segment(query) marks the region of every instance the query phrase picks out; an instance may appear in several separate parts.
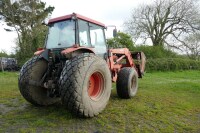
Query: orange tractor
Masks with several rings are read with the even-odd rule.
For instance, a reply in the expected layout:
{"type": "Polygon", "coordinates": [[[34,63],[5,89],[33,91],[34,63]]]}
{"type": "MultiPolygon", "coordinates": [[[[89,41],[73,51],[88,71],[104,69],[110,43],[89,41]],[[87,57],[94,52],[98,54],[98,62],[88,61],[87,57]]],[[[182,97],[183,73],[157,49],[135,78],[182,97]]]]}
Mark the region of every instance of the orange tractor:
{"type": "Polygon", "coordinates": [[[113,49],[108,49],[106,42],[105,33],[104,29],[106,28],[104,24],[86,17],[74,13],[72,14],[52,19],[48,23],[49,29],[47,34],[45,46],[34,53],[34,57],[32,58],[24,64],[20,71],[19,80],[19,88],[22,95],[27,101],[36,106],[44,106],[51,105],[61,100],[63,105],[67,107],[68,110],[76,115],[84,117],[92,117],[97,115],[106,107],[111,93],[112,81],[116,83],[117,93],[119,97],[127,99],[135,96],[138,89],[138,78],[141,78],[144,72],[145,66],[145,56],[143,52],[137,52],[131,53],[127,48],[113,49]]]}

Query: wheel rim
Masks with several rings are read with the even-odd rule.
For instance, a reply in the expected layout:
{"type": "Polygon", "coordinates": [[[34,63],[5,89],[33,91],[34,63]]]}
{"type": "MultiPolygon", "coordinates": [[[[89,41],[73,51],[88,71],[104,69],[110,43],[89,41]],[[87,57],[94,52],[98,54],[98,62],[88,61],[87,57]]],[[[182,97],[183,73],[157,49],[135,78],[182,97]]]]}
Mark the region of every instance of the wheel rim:
{"type": "Polygon", "coordinates": [[[136,91],[136,85],[137,87],[136,81],[137,83],[136,79],[137,81],[136,76],[133,76],[131,80],[131,87],[132,91],[136,92],[134,91],[136,91]]]}
{"type": "Polygon", "coordinates": [[[88,90],[88,94],[92,100],[98,100],[98,98],[102,95],[103,91],[103,85],[104,87],[103,82],[103,77],[101,73],[97,72],[94,73],[90,76],[88,90]]]}

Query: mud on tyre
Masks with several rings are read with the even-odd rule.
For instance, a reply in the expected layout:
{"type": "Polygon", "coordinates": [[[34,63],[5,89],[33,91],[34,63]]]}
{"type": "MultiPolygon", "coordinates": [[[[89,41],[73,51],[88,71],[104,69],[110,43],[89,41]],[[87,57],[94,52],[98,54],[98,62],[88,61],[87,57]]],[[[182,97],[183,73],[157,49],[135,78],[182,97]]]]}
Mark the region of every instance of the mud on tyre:
{"type": "Polygon", "coordinates": [[[46,95],[48,94],[47,89],[41,86],[31,84],[31,82],[40,82],[42,78],[47,70],[48,65],[47,61],[46,61],[38,56],[36,56],[32,58],[24,64],[20,71],[19,80],[18,78],[19,82],[18,83],[20,92],[25,99],[29,102],[34,105],[41,106],[45,106],[53,104],[60,100],[57,98],[52,98],[46,95]]]}
{"type": "Polygon", "coordinates": [[[67,108],[68,110],[76,115],[86,117],[92,117],[98,115],[106,106],[110,96],[111,90],[111,77],[109,69],[107,63],[102,59],[94,55],[95,54],[84,53],[66,62],[65,66],[61,74],[60,81],[60,88],[61,98],[63,103],[67,108]]]}
{"type": "Polygon", "coordinates": [[[117,90],[117,93],[120,98],[128,99],[134,97],[136,95],[138,88],[138,75],[135,69],[130,67],[125,67],[123,68],[122,68],[118,74],[117,82],[116,86],[117,90]]]}

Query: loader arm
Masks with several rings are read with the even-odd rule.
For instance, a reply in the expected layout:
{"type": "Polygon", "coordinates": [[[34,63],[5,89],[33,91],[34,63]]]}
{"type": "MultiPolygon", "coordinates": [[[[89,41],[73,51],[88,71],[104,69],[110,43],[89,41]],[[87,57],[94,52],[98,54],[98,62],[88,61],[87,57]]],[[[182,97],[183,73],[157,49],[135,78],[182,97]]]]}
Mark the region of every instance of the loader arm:
{"type": "Polygon", "coordinates": [[[138,77],[141,78],[145,68],[145,64],[146,60],[145,56],[142,52],[138,52],[132,53],[126,48],[122,48],[120,49],[109,49],[108,52],[108,57],[107,62],[110,68],[112,75],[112,81],[115,82],[116,82],[118,73],[121,69],[121,68],[126,67],[131,67],[136,69],[138,74],[138,77]],[[137,60],[135,64],[134,62],[135,62],[134,59],[137,60]]]}

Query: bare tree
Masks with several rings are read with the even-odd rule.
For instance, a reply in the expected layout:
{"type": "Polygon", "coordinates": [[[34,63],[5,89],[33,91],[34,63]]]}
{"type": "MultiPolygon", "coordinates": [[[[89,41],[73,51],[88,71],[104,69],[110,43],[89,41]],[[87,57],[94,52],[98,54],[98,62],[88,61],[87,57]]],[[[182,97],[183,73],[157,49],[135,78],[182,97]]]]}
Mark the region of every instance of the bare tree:
{"type": "Polygon", "coordinates": [[[197,33],[194,33],[185,37],[184,41],[181,43],[180,48],[186,52],[189,58],[190,57],[191,59],[200,60],[200,32],[195,32],[197,33]]]}
{"type": "Polygon", "coordinates": [[[154,46],[160,45],[163,46],[166,44],[172,47],[179,48],[179,46],[173,44],[174,40],[179,41],[179,42],[183,40],[183,36],[190,33],[195,31],[200,30],[199,19],[200,14],[197,6],[198,0],[155,0],[152,4],[148,5],[142,5],[134,10],[131,18],[129,21],[125,22],[125,26],[127,29],[128,33],[130,33],[135,41],[139,38],[142,39],[144,44],[149,37],[154,46]]]}

